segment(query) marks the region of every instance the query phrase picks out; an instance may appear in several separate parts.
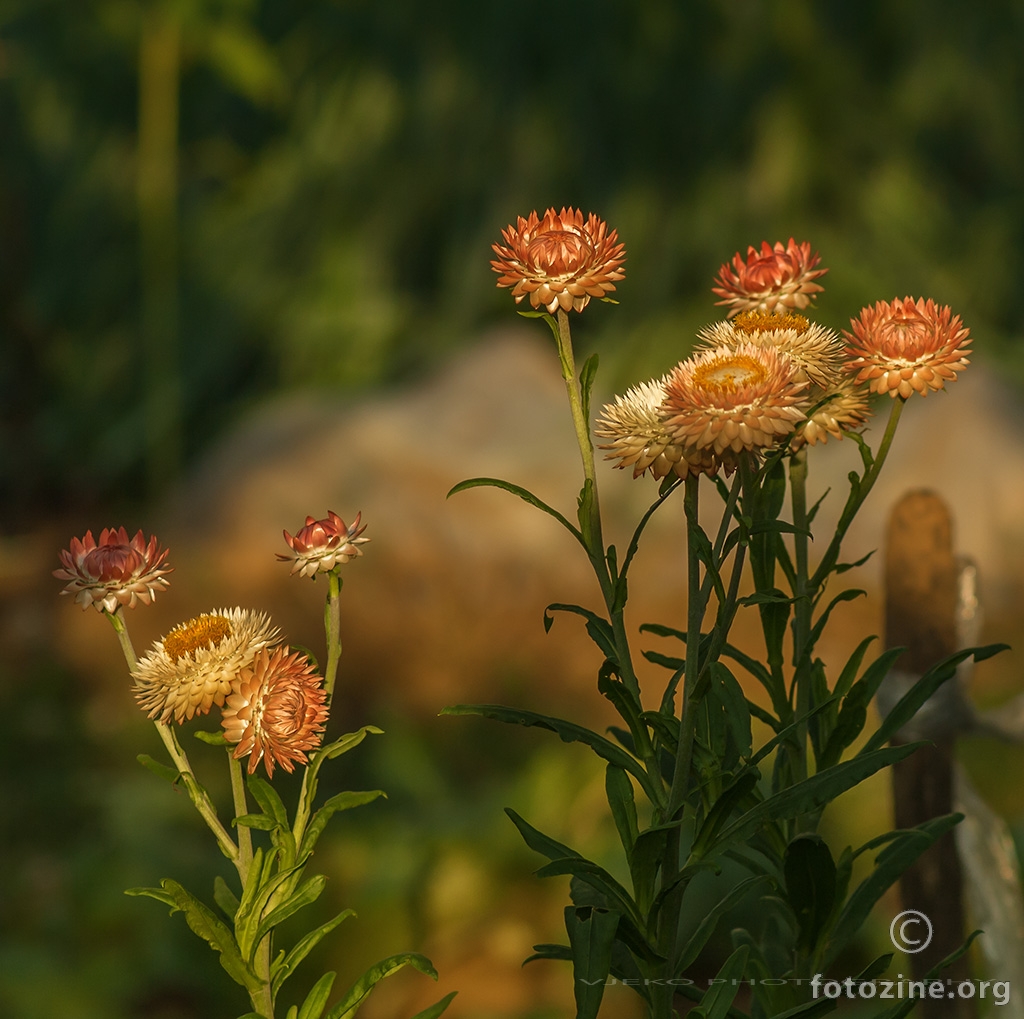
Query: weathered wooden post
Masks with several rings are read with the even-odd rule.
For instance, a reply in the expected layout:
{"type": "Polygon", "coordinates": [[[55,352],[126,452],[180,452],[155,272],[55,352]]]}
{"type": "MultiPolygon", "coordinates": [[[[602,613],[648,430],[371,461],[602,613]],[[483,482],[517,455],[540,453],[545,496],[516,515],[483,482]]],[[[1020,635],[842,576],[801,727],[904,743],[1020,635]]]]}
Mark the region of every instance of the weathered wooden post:
{"type": "MultiPolygon", "coordinates": [[[[953,551],[951,515],[943,501],[933,492],[920,490],[908,492],[892,510],[886,544],[885,579],[886,600],[885,635],[887,647],[906,647],[886,685],[896,695],[933,665],[958,650],[958,590],[959,566],[953,551]]],[[[906,829],[954,810],[954,750],[957,731],[968,724],[956,679],[947,682],[897,738],[905,742],[926,738],[932,742],[893,768],[895,827],[906,829]]],[[[913,979],[922,979],[937,963],[961,946],[965,937],[964,881],[954,831],[947,832],[907,870],[900,881],[903,909],[920,911],[932,924],[932,938],[926,947],[909,956],[913,979]]],[[[924,1019],[972,1019],[978,1014],[973,1000],[953,995],[942,1000],[923,999],[919,1007],[924,1019]]],[[[968,957],[964,955],[940,975],[954,987],[971,976],[968,957]]]]}

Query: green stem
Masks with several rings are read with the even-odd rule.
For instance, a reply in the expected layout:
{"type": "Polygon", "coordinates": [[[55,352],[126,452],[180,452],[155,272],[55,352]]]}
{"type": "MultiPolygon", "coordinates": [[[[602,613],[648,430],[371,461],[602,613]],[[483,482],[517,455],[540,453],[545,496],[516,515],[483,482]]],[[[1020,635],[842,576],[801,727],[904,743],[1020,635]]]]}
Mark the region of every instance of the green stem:
{"type": "Polygon", "coordinates": [[[328,592],[325,607],[325,629],[328,655],[324,671],[324,686],[329,704],[333,694],[342,647],[340,621],[340,596],[342,580],[336,568],[328,574],[328,592]]]}
{"type": "MultiPolygon", "coordinates": [[[[583,468],[585,483],[589,483],[591,493],[588,512],[581,524],[592,561],[605,564],[594,452],[589,425],[583,406],[580,384],[576,373],[568,314],[560,308],[557,314],[556,343],[583,468]]],[[[607,566],[603,565],[604,578],[602,588],[607,580],[607,566]]]]}
{"type": "MultiPolygon", "coordinates": [[[[175,732],[164,722],[157,720],[154,725],[178,772],[194,805],[214,835],[224,855],[237,865],[239,850],[233,839],[220,822],[213,804],[206,791],[196,780],[186,754],[179,744],[175,732]]],[[[137,660],[127,629],[123,613],[123,607],[119,606],[115,613],[107,615],[117,635],[130,672],[136,668],[137,660]]]]}
{"type": "Polygon", "coordinates": [[[699,474],[686,477],[684,492],[684,507],[687,525],[687,637],[679,738],[669,801],[668,818],[672,820],[682,808],[687,795],[695,724],[693,691],[699,672],[699,652],[701,629],[704,613],[704,602],[701,596],[700,564],[697,552],[699,474]]]}
{"type": "Polygon", "coordinates": [[[790,486],[794,532],[794,556],[795,578],[792,632],[793,636],[793,660],[796,715],[801,719],[796,736],[796,753],[794,780],[799,781],[807,776],[807,741],[808,725],[806,717],[811,707],[811,674],[808,660],[812,613],[811,591],[809,584],[806,483],[807,479],[806,446],[794,454],[790,462],[790,486]]]}
{"type": "Polygon", "coordinates": [[[837,560],[842,540],[854,518],[870,492],[880,473],[889,452],[905,402],[904,398],[898,396],[894,401],[883,437],[871,466],[865,473],[859,484],[856,498],[848,502],[841,516],[832,539],[809,583],[809,591],[814,592],[818,591],[831,572],[837,560]]]}
{"type": "MultiPolygon", "coordinates": [[[[240,761],[234,758],[232,748],[227,748],[234,811],[236,819],[248,813],[245,784],[240,761]]],[[[239,854],[236,865],[244,888],[253,858],[251,831],[247,825],[237,825],[239,854]]]]}

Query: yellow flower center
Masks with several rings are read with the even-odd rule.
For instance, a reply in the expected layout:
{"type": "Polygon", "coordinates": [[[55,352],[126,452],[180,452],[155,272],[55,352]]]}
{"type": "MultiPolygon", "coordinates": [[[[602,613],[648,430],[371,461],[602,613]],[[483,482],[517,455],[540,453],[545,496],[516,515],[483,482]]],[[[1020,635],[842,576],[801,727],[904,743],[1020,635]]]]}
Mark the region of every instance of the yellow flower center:
{"type": "Polygon", "coordinates": [[[530,241],[527,250],[531,262],[538,270],[546,272],[571,272],[579,267],[587,264],[593,255],[592,249],[584,237],[572,231],[551,230],[538,235],[530,241]]]}
{"type": "Polygon", "coordinates": [[[801,334],[807,331],[810,325],[809,321],[805,316],[791,312],[786,312],[781,314],[753,310],[743,312],[734,318],[734,325],[737,330],[748,334],[757,332],[775,330],[791,330],[801,334]]]}
{"type": "Polygon", "coordinates": [[[711,389],[720,392],[734,392],[739,388],[764,382],[767,376],[765,366],[754,358],[747,355],[730,355],[711,360],[698,366],[693,372],[693,383],[697,388],[706,390],[711,389]]]}
{"type": "Polygon", "coordinates": [[[175,628],[166,635],[163,641],[164,650],[175,664],[186,655],[194,657],[198,649],[216,646],[232,632],[230,621],[225,617],[218,615],[209,615],[205,614],[175,628]]]}

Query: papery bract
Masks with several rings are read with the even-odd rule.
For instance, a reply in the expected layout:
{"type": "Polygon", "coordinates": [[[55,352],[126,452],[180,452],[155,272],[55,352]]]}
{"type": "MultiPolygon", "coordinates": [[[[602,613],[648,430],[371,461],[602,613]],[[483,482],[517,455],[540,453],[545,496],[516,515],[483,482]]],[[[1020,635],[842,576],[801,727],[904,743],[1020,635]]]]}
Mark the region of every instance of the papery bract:
{"type": "Polygon", "coordinates": [[[53,571],[53,576],[68,582],[61,594],[75,594],[75,601],[87,609],[91,605],[101,612],[114,613],[119,606],[134,607],[137,601],[149,605],[158,591],[165,590],[169,585],[166,575],[173,569],[164,565],[168,552],[160,549],[155,535],[146,541],[141,529],[131,539],[123,526],[117,529],[106,528],[101,531],[98,543],[89,530],[82,539],[72,537],[69,548],[60,552],[61,569],[53,571]]]}
{"type": "Polygon", "coordinates": [[[722,298],[717,304],[729,306],[728,318],[749,310],[773,312],[805,309],[824,288],[814,281],[826,273],[828,269],[819,269],[820,255],[811,251],[809,242],[796,243],[791,237],[788,244],[763,242],[760,251],[750,245],[745,259],[737,252],[731,261],[722,265],[712,291],[722,298]]]}
{"type": "Polygon", "coordinates": [[[291,773],[295,763],[307,762],[306,752],[320,746],[328,714],[322,680],[305,655],[284,647],[259,652],[249,666],[241,671],[227,699],[222,719],[225,737],[237,746],[233,754],[237,760],[249,755],[247,770],[251,775],[262,759],[268,777],[272,777],[276,763],[291,773]]]}
{"type": "Polygon", "coordinates": [[[553,314],[559,309],[582,311],[592,297],[601,298],[616,289],[614,284],[626,276],[621,267],[625,259],[624,245],[617,242],[617,232],[591,212],[585,220],[581,211],[563,208],[559,213],[550,207],[541,219],[535,211],[503,230],[504,245],[494,244],[493,249],[499,257],[490,264],[499,275],[497,287],[510,287],[517,304],[527,297],[532,307],[553,314]]]}
{"type": "Polygon", "coordinates": [[[298,573],[302,576],[314,576],[319,572],[329,572],[363,553],[359,546],[371,540],[360,536],[367,526],[362,524],[360,512],[350,526],[333,511],[329,511],[327,518],[318,520],[311,516],[306,517],[305,525],[293,537],[285,529],[284,538],[292,550],[291,555],[277,554],[279,561],[293,561],[292,574],[298,573]]]}

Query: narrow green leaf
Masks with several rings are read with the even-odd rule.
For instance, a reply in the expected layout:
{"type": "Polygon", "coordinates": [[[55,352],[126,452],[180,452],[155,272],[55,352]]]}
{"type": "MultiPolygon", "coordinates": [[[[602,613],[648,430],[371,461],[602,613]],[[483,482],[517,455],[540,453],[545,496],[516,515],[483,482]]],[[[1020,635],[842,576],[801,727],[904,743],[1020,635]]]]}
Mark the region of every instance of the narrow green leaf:
{"type": "Polygon", "coordinates": [[[214,878],[214,900],[232,922],[239,906],[239,899],[219,874],[214,878]]]}
{"type": "Polygon", "coordinates": [[[588,357],[581,368],[579,376],[583,417],[585,421],[590,421],[590,413],[591,393],[598,369],[599,361],[599,355],[595,352],[588,357]]]}
{"type": "Polygon", "coordinates": [[[549,614],[553,611],[561,611],[576,614],[587,620],[586,627],[588,633],[607,658],[617,662],[618,653],[615,645],[614,636],[611,624],[605,619],[593,611],[574,604],[564,603],[552,603],[547,606],[544,613],[545,619],[545,629],[549,632],[551,624],[549,614]]]}
{"type": "Polygon", "coordinates": [[[311,757],[311,764],[313,758],[322,759],[326,758],[333,759],[353,749],[361,743],[367,735],[383,735],[383,730],[373,725],[367,725],[354,732],[348,733],[323,747],[311,757]]]}
{"type": "Polygon", "coordinates": [[[688,1013],[689,1019],[726,1019],[741,985],[749,951],[748,947],[744,945],[734,951],[725,962],[712,982],[713,986],[703,995],[700,1005],[688,1013]]]}
{"type": "Polygon", "coordinates": [[[368,790],[366,791],[347,791],[339,793],[327,800],[314,814],[305,832],[298,854],[298,862],[304,862],[312,852],[318,839],[332,816],[339,811],[350,809],[370,803],[379,798],[386,798],[386,793],[382,790],[368,790]]]}
{"type": "Polygon", "coordinates": [[[914,828],[902,832],[879,853],[873,870],[854,891],[844,905],[831,932],[823,964],[826,968],[859,931],[874,905],[916,859],[938,839],[963,819],[963,814],[950,814],[927,821],[914,828]]]}
{"type": "Polygon", "coordinates": [[[789,843],[784,859],[784,872],[787,897],[795,915],[800,929],[799,947],[808,952],[812,951],[833,910],[836,890],[836,868],[830,850],[822,838],[815,833],[800,834],[789,843]]]}
{"type": "Polygon", "coordinates": [[[247,787],[265,814],[277,824],[283,827],[288,827],[287,811],[279,795],[267,781],[254,774],[248,776],[247,787]]]}
{"type": "Polygon", "coordinates": [[[412,1019],[437,1019],[447,1008],[458,992],[454,991],[446,995],[436,1003],[417,1013],[412,1019]]]}
{"type": "Polygon", "coordinates": [[[756,786],[761,774],[754,768],[748,768],[741,772],[721,794],[708,812],[694,840],[690,856],[696,861],[706,855],[714,844],[720,831],[734,811],[756,786]]]}
{"type": "Polygon", "coordinates": [[[870,738],[861,753],[868,752],[890,740],[899,730],[911,720],[918,710],[934,693],[941,685],[953,677],[959,664],[970,657],[977,663],[1010,648],[1007,644],[999,643],[962,650],[948,657],[928,670],[900,700],[887,715],[878,729],[870,738]]]}
{"type": "Polygon", "coordinates": [[[564,916],[572,954],[576,1019],[596,1019],[603,995],[611,964],[612,949],[620,915],[614,911],[591,908],[565,907],[564,916]]]}
{"type": "Polygon", "coordinates": [[[813,648],[819,639],[833,611],[839,604],[851,601],[862,596],[866,596],[866,591],[859,589],[847,589],[834,596],[815,623],[811,631],[808,647],[813,648]]]}
{"type": "Polygon", "coordinates": [[[538,877],[572,875],[594,888],[604,895],[609,905],[619,907],[617,911],[629,917],[638,928],[643,926],[643,920],[629,892],[604,869],[594,862],[578,857],[572,857],[551,861],[536,872],[538,877]]]}
{"type": "Polygon", "coordinates": [[[754,886],[765,883],[768,879],[766,875],[756,875],[736,883],[703,917],[697,928],[683,947],[674,966],[674,972],[682,973],[692,965],[709,940],[722,916],[740,902],[754,886]]]}
{"type": "Polygon", "coordinates": [[[810,777],[773,795],[748,811],[722,831],[717,840],[718,845],[740,843],[750,838],[769,820],[784,820],[819,809],[875,772],[909,756],[919,744],[908,744],[894,747],[887,747],[863,754],[810,777]]]}
{"type": "Polygon", "coordinates": [[[250,814],[242,815],[233,819],[232,824],[235,826],[240,826],[269,831],[278,827],[278,823],[272,818],[262,814],[250,814]]]}
{"type": "Polygon", "coordinates": [[[542,728],[555,733],[565,742],[579,742],[588,746],[601,758],[626,770],[636,779],[652,801],[657,802],[658,792],[640,763],[631,755],[608,739],[584,727],[568,721],[521,709],[515,709],[497,705],[458,705],[444,708],[441,715],[479,715],[511,724],[542,728]]]}
{"type": "Polygon", "coordinates": [[[173,784],[177,782],[180,776],[180,772],[176,769],[172,768],[157,761],[148,754],[138,754],[137,759],[142,765],[162,779],[169,781],[173,784]]]}
{"type": "Polygon", "coordinates": [[[256,947],[271,930],[303,907],[315,901],[321,894],[326,884],[326,878],[322,875],[315,875],[300,884],[297,890],[283,902],[270,911],[259,924],[253,942],[256,947]]]}
{"type": "Polygon", "coordinates": [[[276,996],[282,984],[293,972],[298,965],[321,940],[325,936],[342,923],[348,917],[357,915],[352,909],[346,909],[331,920],[321,925],[306,935],[286,954],[281,957],[273,966],[271,972],[271,983],[272,993],[276,996]]]}
{"type": "Polygon", "coordinates": [[[161,888],[141,887],[133,887],[125,890],[124,894],[135,897],[148,897],[160,902],[170,907],[173,912],[178,910],[177,900],[171,895],[161,888]]]}
{"type": "Polygon", "coordinates": [[[297,1019],[321,1019],[325,1007],[336,977],[336,972],[327,972],[314,984],[298,1012],[297,1019]]]}
{"type": "Polygon", "coordinates": [[[212,731],[198,730],[192,733],[195,738],[209,745],[216,746],[233,746],[225,737],[223,731],[212,731]]]}
{"type": "Polygon", "coordinates": [[[516,826],[528,847],[553,861],[571,858],[583,859],[578,852],[543,834],[528,823],[511,808],[505,808],[505,812],[516,826]]]}
{"type": "Polygon", "coordinates": [[[196,934],[211,945],[219,954],[219,962],[233,980],[251,992],[260,988],[263,984],[242,957],[232,932],[210,909],[178,883],[170,879],[164,879],[161,883],[164,890],[173,900],[172,911],[182,911],[190,928],[196,934]]]}
{"type": "Polygon", "coordinates": [[[342,999],[327,1014],[326,1019],[351,1019],[366,997],[377,983],[392,973],[406,966],[412,967],[436,980],[437,974],[427,957],[414,953],[394,955],[371,966],[359,979],[342,999]]]}
{"type": "Polygon", "coordinates": [[[619,836],[628,859],[638,835],[638,825],[636,808],[632,783],[624,770],[610,764],[606,767],[606,795],[619,836]]]}
{"type": "Polygon", "coordinates": [[[501,489],[514,495],[551,516],[564,526],[580,543],[583,547],[587,548],[582,532],[578,529],[565,517],[559,512],[545,503],[526,489],[506,481],[490,478],[482,477],[465,480],[456,485],[448,492],[446,497],[450,497],[455,494],[476,487],[493,487],[501,489]]]}

